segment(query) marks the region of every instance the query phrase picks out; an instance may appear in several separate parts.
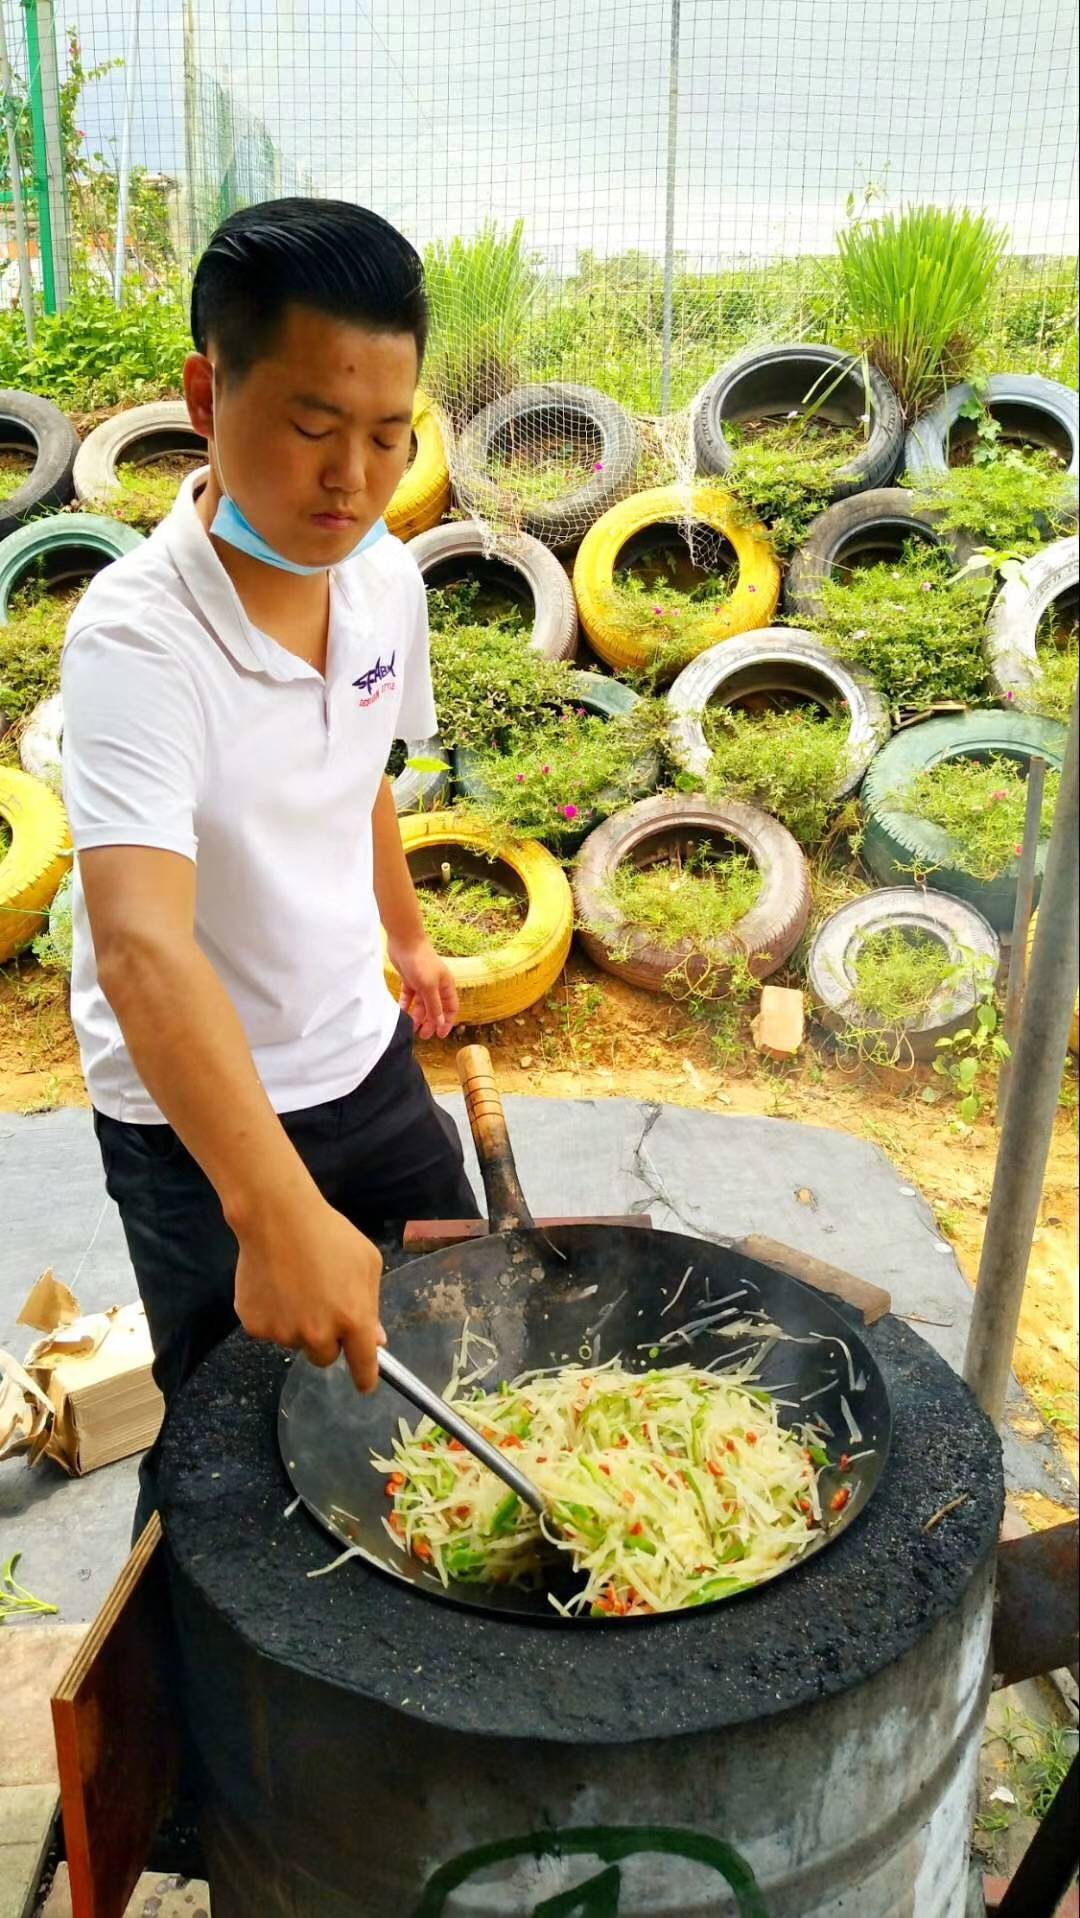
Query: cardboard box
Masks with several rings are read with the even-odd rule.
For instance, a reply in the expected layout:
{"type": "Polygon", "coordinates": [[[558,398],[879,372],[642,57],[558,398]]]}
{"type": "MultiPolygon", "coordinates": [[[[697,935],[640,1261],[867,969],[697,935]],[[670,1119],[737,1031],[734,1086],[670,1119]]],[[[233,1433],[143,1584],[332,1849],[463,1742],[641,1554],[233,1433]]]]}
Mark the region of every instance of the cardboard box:
{"type": "Polygon", "coordinates": [[[152,1347],[142,1302],[84,1316],[71,1292],[48,1271],[37,1281],[18,1319],[44,1335],[34,1342],[21,1365],[0,1352],[0,1458],[24,1451],[33,1465],[41,1456],[50,1456],[70,1475],[80,1475],[143,1450],[158,1436],[164,1403],[152,1377],[152,1347]]]}

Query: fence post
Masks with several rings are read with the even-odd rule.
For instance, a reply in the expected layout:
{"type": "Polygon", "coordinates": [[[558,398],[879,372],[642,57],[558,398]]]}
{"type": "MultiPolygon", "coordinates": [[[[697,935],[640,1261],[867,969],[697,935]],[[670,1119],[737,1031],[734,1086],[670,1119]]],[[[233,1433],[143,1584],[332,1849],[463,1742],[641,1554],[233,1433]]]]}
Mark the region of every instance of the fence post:
{"type": "Polygon", "coordinates": [[[661,391],[660,413],[665,414],[670,410],[675,246],[675,215],[679,98],[680,0],[671,0],[671,35],[670,39],[665,214],[661,391]]]}
{"type": "Polygon", "coordinates": [[[1078,829],[1078,762],[1080,755],[1080,706],[1075,698],[1048,853],[1025,997],[1003,1120],[962,1375],[991,1419],[999,1424],[1003,1415],[1017,1327],[1058,1100],[1077,985],[1080,836],[1078,829]]]}
{"type": "Polygon", "coordinates": [[[114,301],[118,307],[122,302],[126,262],[126,232],[130,187],[132,127],[135,97],[135,83],[138,58],[140,21],[140,0],[134,0],[132,22],[125,78],[125,97],[117,197],[117,215],[113,283],[114,301]]]}
{"type": "Polygon", "coordinates": [[[35,171],[45,308],[48,313],[64,310],[70,297],[70,258],[59,95],[59,76],[52,0],[23,0],[26,24],[35,171]]]}
{"type": "Polygon", "coordinates": [[[18,125],[3,8],[0,2],[0,86],[3,92],[3,106],[11,188],[11,195],[20,281],[20,297],[28,348],[32,349],[34,336],[33,277],[23,198],[21,168],[18,147],[18,125]]]}

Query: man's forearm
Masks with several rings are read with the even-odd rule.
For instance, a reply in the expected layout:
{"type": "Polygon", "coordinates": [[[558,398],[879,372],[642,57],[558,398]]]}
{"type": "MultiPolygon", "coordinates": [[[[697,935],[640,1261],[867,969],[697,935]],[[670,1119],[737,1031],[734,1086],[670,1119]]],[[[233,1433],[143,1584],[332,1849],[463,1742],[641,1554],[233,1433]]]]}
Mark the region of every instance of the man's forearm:
{"type": "Polygon", "coordinates": [[[411,946],[426,936],[419,905],[404,851],[390,781],[384,777],[373,810],[372,819],[374,888],[381,921],[391,945],[411,946]]]}
{"type": "Polygon", "coordinates": [[[99,963],[100,983],[117,1017],[140,1078],[171,1125],[214,1185],[230,1225],[241,1235],[265,1208],[285,1205],[312,1186],[310,1175],[290,1142],[261,1085],[240,1019],[220,979],[194,940],[159,940],[151,934],[126,936],[120,948],[99,963]]]}

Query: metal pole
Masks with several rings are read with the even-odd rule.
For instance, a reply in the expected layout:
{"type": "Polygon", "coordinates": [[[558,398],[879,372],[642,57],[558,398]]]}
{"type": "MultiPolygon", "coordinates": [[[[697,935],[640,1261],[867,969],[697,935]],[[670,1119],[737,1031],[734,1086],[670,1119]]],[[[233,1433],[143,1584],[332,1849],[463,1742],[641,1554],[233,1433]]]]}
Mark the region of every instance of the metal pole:
{"type": "Polygon", "coordinates": [[[122,303],[124,272],[126,260],[126,231],[130,185],[132,129],[135,93],[135,81],[138,56],[140,19],[140,0],[135,0],[125,79],[125,105],[118,179],[117,217],[113,280],[114,302],[118,306],[122,303]]]}
{"type": "Polygon", "coordinates": [[[45,138],[37,9],[37,0],[22,0],[25,13],[34,172],[34,196],[37,204],[39,245],[42,274],[43,303],[46,314],[51,315],[58,311],[52,218],[48,182],[47,150],[45,138]]]}
{"type": "Polygon", "coordinates": [[[1018,872],[1003,1026],[1004,1037],[1010,1049],[1010,1056],[1002,1062],[998,1086],[998,1120],[1003,1119],[1011,1082],[1012,1053],[1015,1048],[1023,997],[1027,958],[1027,944],[1032,910],[1038,849],[1040,843],[1042,804],[1045,783],[1046,761],[1036,755],[1029,762],[1023,837],[1018,872]]]}
{"type": "Polygon", "coordinates": [[[680,22],[681,0],[671,0],[671,14],[667,138],[667,157],[664,258],[661,413],[665,414],[670,410],[675,248],[675,196],[678,141],[680,22]]]}
{"type": "Polygon", "coordinates": [[[69,238],[60,111],[59,72],[57,59],[53,0],[32,0],[37,17],[38,56],[40,82],[40,101],[45,160],[45,174],[50,215],[57,309],[63,311],[70,297],[69,238]]]}
{"type": "Polygon", "coordinates": [[[996,1425],[1002,1419],[1028,1264],[1058,1100],[1076,992],[1080,944],[1077,913],[1080,908],[1080,827],[1078,823],[1078,760],[1080,756],[1080,706],[1075,698],[1061,782],[1049,847],[1028,981],[1013,1067],[1012,1085],[1003,1120],[963,1371],[964,1378],[996,1425]]]}
{"type": "Polygon", "coordinates": [[[11,194],[20,280],[20,297],[28,348],[32,348],[34,339],[34,325],[32,269],[22,193],[21,169],[18,150],[18,125],[2,1],[0,0],[0,85],[4,98],[4,113],[11,185],[11,194]]]}

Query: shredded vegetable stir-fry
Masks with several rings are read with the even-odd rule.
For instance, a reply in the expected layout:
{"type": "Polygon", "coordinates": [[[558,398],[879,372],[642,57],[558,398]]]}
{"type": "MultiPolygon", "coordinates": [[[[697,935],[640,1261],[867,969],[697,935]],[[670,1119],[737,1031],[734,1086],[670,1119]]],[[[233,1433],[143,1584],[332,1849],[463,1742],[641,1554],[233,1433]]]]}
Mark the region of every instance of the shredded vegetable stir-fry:
{"type": "MultiPolygon", "coordinates": [[[[570,1554],[584,1586],[561,1610],[615,1616],[669,1611],[714,1601],[772,1577],[806,1551],[822,1521],[819,1476],[831,1464],[813,1428],[783,1429],[774,1402],[747,1365],[718,1373],[685,1365],[638,1373],[613,1363],[528,1374],[489,1393],[480,1383],[494,1359],[467,1371],[469,1350],[487,1342],[467,1338],[446,1394],[489,1440],[506,1450],[541,1491],[563,1536],[549,1535],[535,1514],[461,1444],[425,1418],[412,1430],[402,1420],[391,1458],[374,1458],[393,1503],[386,1525],[396,1545],[427,1563],[445,1585],[452,1581],[542,1585],[559,1549],[570,1554]]],[[[844,1455],[829,1506],[839,1512],[850,1498],[844,1455]]]]}

